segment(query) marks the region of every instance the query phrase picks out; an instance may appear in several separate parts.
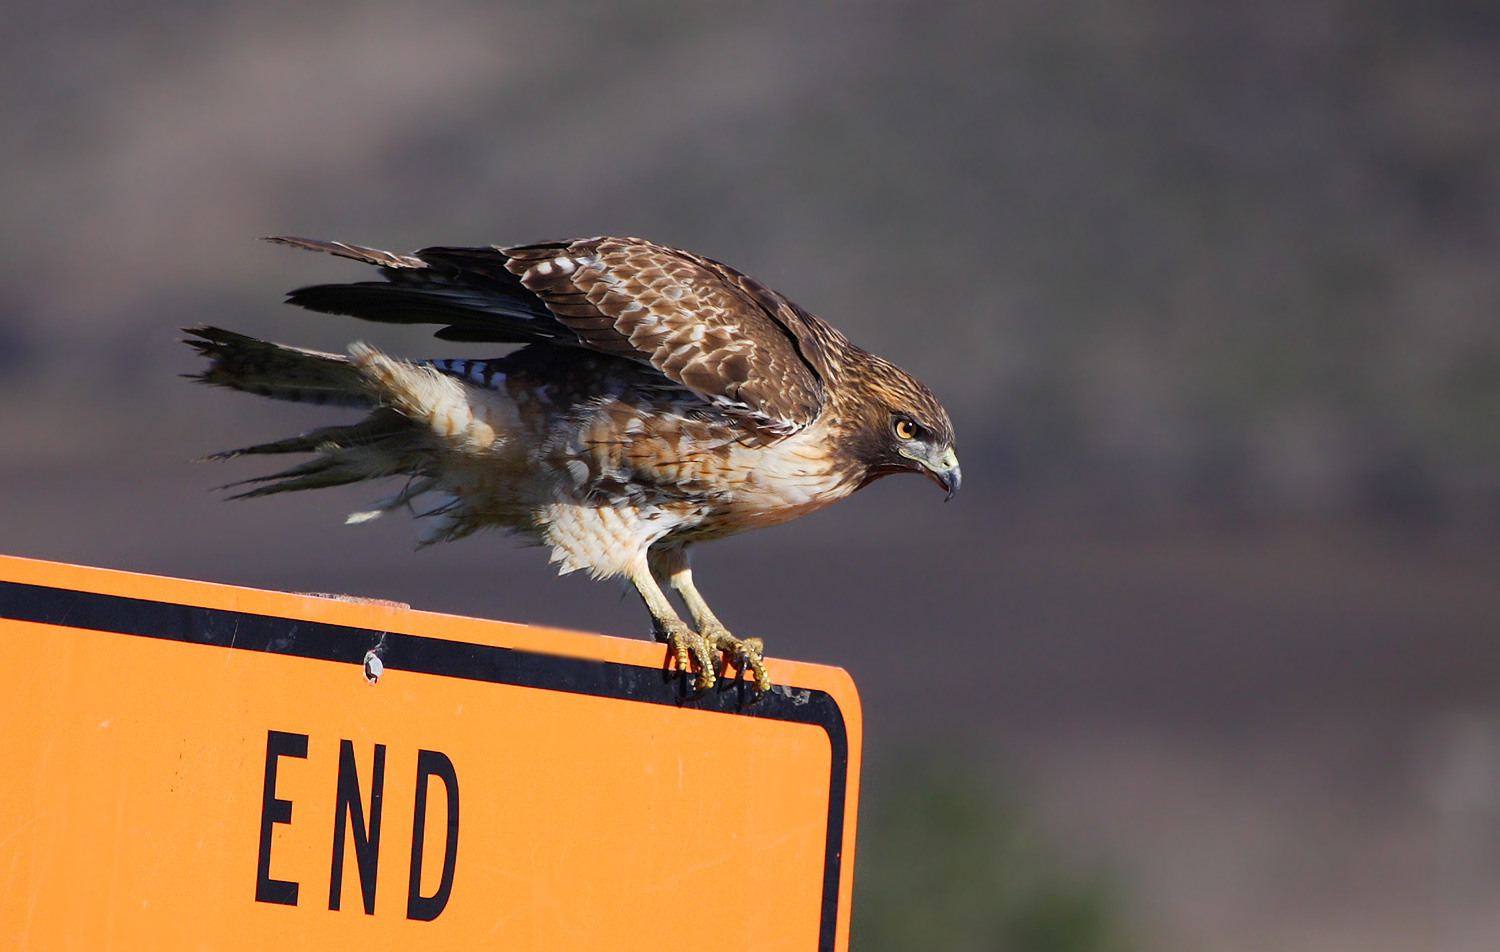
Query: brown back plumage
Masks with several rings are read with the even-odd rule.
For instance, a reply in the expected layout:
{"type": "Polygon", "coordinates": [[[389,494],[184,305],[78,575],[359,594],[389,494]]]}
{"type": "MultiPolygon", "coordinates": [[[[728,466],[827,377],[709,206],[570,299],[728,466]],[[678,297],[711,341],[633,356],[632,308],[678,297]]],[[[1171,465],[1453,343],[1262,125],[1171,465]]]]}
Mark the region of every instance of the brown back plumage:
{"type": "Polygon", "coordinates": [[[390,322],[448,324],[437,336],[471,341],[534,342],[580,347],[650,365],[674,383],[687,387],[722,409],[778,433],[793,433],[814,419],[827,401],[823,378],[829,352],[846,344],[841,334],[769,288],[716,261],[639,239],[598,238],[498,248],[433,247],[406,256],[340,243],[278,237],[279,242],[361,260],[381,267],[387,281],[315,286],[292,292],[288,301],[310,309],[390,322]]]}

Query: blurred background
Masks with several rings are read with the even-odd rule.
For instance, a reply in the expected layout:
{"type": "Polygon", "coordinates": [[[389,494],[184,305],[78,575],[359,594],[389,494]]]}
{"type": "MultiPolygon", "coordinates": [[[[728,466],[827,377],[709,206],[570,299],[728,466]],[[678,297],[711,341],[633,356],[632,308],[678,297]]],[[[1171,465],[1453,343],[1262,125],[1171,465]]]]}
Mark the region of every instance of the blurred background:
{"type": "Polygon", "coordinates": [[[951,506],[925,480],[888,479],[827,512],[697,551],[700,584],[733,631],[766,637],[772,654],[845,666],[862,688],[867,744],[854,948],[1494,950],[1500,933],[1500,7],[1480,0],[1012,0],[989,3],[861,3],[95,2],[7,4],[0,18],[0,553],[256,586],[393,598],[427,609],[644,637],[645,612],[615,584],[553,578],[544,557],[491,535],[414,554],[409,519],[346,527],[341,521],[385,486],[225,504],[209,489],[260,472],[253,463],[193,464],[193,458],[341,419],[341,414],[199,388],[178,377],[197,368],[175,329],[199,321],[325,350],[362,338],[415,357],[476,353],[409,331],[300,312],[277,303],[293,286],[367,276],[357,265],[255,242],[270,233],[342,239],[396,250],[609,234],[641,235],[718,258],[764,280],[929,383],[954,416],[966,486],[951,506]]]}

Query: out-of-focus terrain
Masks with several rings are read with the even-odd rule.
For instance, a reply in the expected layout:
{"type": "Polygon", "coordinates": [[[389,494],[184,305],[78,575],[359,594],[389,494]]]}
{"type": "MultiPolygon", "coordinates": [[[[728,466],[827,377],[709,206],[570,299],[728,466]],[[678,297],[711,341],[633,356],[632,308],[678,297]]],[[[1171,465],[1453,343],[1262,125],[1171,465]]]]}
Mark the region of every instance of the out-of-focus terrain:
{"type": "Polygon", "coordinates": [[[1104,879],[1142,949],[1490,950],[1500,938],[1500,17],[1485,3],[1309,2],[708,5],[657,3],[35,4],[0,11],[0,552],[257,586],[390,597],[430,609],[644,636],[645,614],[614,585],[553,577],[542,555],[491,536],[412,553],[407,520],[341,525],[379,487],[223,505],[208,489],[259,469],[188,460],[337,419],[338,414],[194,387],[176,327],[202,321],[328,350],[360,337],[414,356],[469,352],[413,332],[298,312],[276,302],[297,285],[364,276],[355,265],[256,243],[259,234],[311,234],[395,249],[616,233],[643,235],[719,258],[766,281],[928,382],[953,412],[966,487],[951,506],[922,480],[888,480],[823,514],[697,552],[700,584],[734,631],[765,636],[772,653],[848,667],[864,696],[873,804],[901,751],[937,746],[992,772],[1068,861],[1104,879]]]}

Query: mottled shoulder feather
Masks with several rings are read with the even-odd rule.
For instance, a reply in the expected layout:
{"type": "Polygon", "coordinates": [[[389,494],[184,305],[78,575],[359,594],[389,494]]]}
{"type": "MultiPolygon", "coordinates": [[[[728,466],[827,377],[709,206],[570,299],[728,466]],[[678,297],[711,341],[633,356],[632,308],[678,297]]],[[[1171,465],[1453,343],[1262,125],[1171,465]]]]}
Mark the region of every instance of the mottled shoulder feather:
{"type": "Polygon", "coordinates": [[[815,417],[824,403],[821,354],[808,352],[822,346],[790,302],[739,272],[711,260],[637,239],[598,238],[506,248],[507,266],[583,343],[596,350],[647,362],[668,378],[689,388],[727,410],[752,415],[760,424],[786,433],[801,428],[815,417]]]}

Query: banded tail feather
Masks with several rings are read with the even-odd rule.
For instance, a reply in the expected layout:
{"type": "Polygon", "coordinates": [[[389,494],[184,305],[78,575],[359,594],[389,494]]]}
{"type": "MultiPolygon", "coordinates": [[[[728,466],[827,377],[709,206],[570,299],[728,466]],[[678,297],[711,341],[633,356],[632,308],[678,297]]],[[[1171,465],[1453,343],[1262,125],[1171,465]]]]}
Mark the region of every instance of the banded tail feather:
{"type": "Polygon", "coordinates": [[[203,383],[256,394],[277,400],[365,408],[372,408],[378,404],[378,396],[348,357],[277,344],[211,326],[202,325],[183,329],[190,336],[183,341],[210,360],[208,369],[188,377],[203,383]]]}
{"type": "Polygon", "coordinates": [[[427,420],[416,418],[391,405],[398,400],[385,386],[393,367],[410,374],[492,381],[504,379],[483,360],[449,360],[418,364],[392,360],[366,346],[356,344],[351,357],[280,345],[206,325],[187,329],[187,342],[210,360],[208,369],[191,377],[199,382],[283,400],[354,407],[372,411],[353,424],[320,427],[291,437],[215,453],[206,459],[221,460],[250,455],[314,454],[311,459],[280,471],[227,484],[220,489],[248,488],[228,498],[252,498],[285,492],[328,487],[395,476],[410,477],[404,489],[349,517],[349,521],[364,521],[410,502],[412,498],[431,489],[435,457],[446,446],[427,420]]]}

